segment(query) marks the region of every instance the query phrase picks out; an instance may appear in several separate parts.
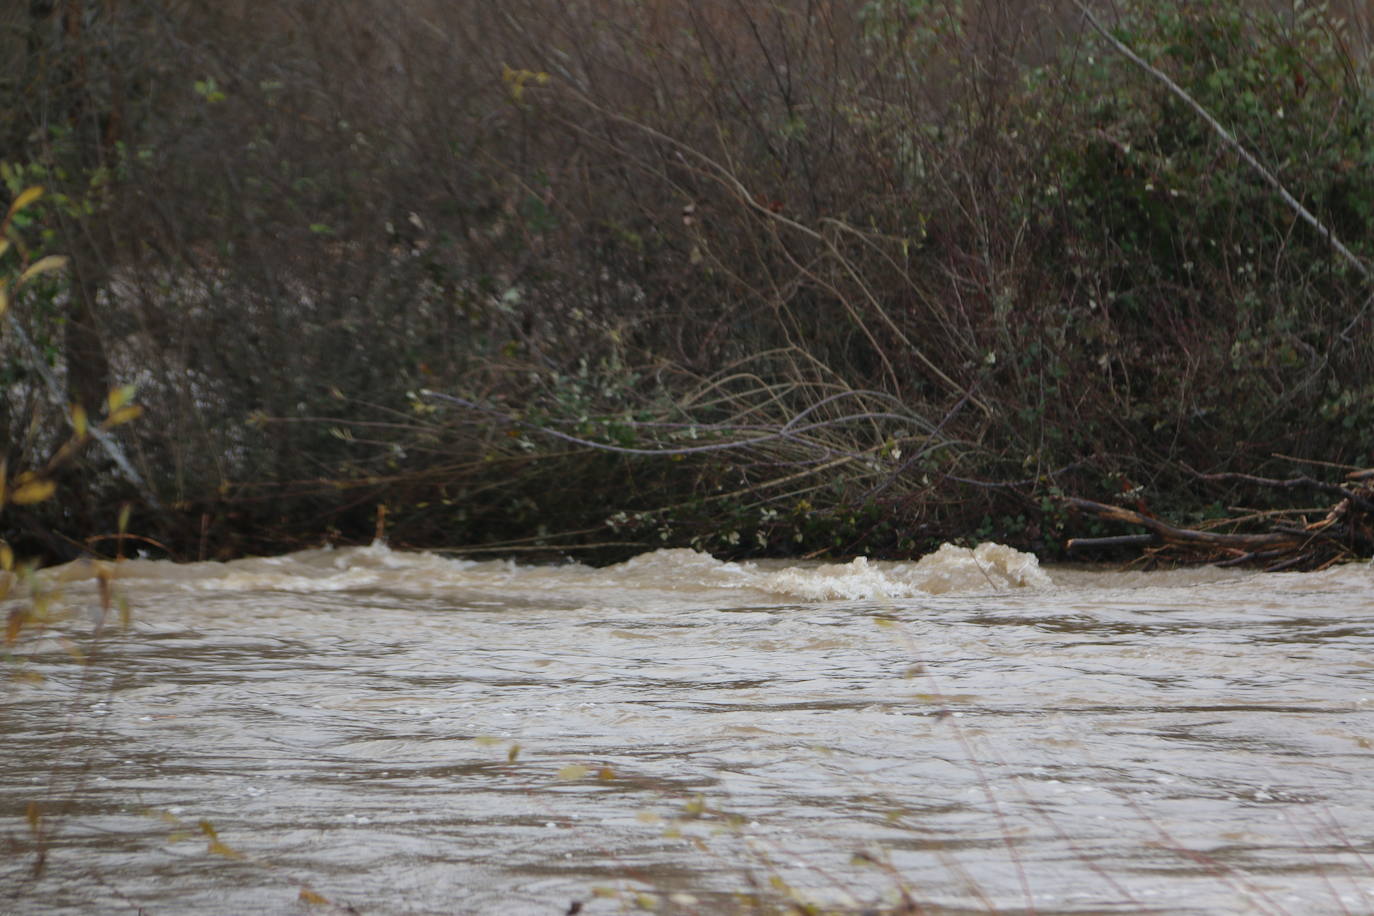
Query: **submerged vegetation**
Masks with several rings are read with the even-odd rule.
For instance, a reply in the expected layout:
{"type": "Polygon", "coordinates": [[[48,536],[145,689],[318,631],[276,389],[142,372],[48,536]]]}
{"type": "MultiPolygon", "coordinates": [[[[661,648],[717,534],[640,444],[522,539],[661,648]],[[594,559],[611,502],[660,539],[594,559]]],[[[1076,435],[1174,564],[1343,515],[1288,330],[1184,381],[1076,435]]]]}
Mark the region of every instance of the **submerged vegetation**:
{"type": "Polygon", "coordinates": [[[190,560],[370,538],[382,524],[392,543],[609,558],[655,546],[695,546],[722,555],[910,555],[949,538],[993,538],[1055,556],[1068,536],[1115,533],[1099,519],[1070,513],[1066,493],[1195,525],[1247,504],[1257,478],[1334,465],[1332,480],[1374,463],[1374,315],[1367,269],[1374,237],[1374,123],[1368,10],[1356,5],[1200,0],[1091,7],[1101,35],[1076,2],[913,0],[747,3],[678,0],[478,3],[282,0],[251,4],[148,0],[111,4],[73,0],[4,14],[0,175],[12,200],[34,185],[49,191],[21,214],[36,257],[64,251],[72,269],[34,279],[5,336],[0,423],[10,470],[41,467],[71,415],[132,384],[152,420],[119,427],[117,449],[84,449],[51,478],[54,498],[5,511],[3,538],[26,555],[102,552],[125,504],[147,550],[190,560]]]}

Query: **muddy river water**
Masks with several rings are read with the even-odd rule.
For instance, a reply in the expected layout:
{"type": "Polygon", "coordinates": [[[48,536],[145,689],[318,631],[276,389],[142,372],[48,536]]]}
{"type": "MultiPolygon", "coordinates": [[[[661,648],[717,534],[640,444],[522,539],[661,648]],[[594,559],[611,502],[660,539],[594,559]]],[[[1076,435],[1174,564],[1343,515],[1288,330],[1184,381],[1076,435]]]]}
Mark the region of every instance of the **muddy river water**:
{"type": "Polygon", "coordinates": [[[122,563],[117,586],[132,606],[132,623],[96,631],[97,592],[78,566],[58,571],[65,620],[21,641],[0,667],[0,914],[465,913],[531,914],[783,912],[798,900],[844,912],[977,913],[1374,913],[1374,568],[1359,564],[1317,573],[1267,575],[1214,569],[1159,573],[1041,569],[1031,557],[988,544],[976,552],[950,547],[918,563],[729,564],[687,550],[657,551],[612,568],[538,567],[369,548],[326,550],[224,564],[122,563]]]}

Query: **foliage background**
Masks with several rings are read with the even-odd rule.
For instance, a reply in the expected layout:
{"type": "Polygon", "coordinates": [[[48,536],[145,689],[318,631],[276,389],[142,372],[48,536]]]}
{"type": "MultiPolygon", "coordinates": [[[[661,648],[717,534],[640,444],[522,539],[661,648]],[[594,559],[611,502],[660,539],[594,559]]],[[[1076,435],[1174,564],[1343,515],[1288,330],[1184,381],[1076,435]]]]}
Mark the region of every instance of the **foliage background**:
{"type": "MultiPolygon", "coordinates": [[[[1281,455],[1364,467],[1374,462],[1374,324],[1368,285],[1158,82],[1109,50],[1069,2],[612,0],[478,2],[426,0],[35,0],[0,20],[0,174],[11,197],[32,184],[49,189],[20,225],[34,251],[70,254],[72,270],[34,282],[11,311],[76,400],[94,411],[110,388],[136,383],[146,417],[117,431],[143,482],[137,485],[94,449],[63,469],[57,499],[6,513],[4,538],[25,550],[70,557],[134,503],[131,528],[177,558],[218,557],[372,536],[381,504],[392,543],[612,556],[653,546],[687,544],[725,554],[906,554],[950,537],[995,538],[1053,555],[1074,525],[1052,502],[1059,492],[1126,501],[1186,521],[1247,499],[1197,475],[1226,470],[1268,473],[1281,455]]],[[[1229,0],[1128,1],[1098,10],[1119,36],[1202,103],[1367,263],[1374,199],[1369,10],[1363,5],[1229,0]]],[[[0,425],[9,469],[40,467],[62,442],[66,408],[44,394],[31,354],[5,334],[0,425]]]]}

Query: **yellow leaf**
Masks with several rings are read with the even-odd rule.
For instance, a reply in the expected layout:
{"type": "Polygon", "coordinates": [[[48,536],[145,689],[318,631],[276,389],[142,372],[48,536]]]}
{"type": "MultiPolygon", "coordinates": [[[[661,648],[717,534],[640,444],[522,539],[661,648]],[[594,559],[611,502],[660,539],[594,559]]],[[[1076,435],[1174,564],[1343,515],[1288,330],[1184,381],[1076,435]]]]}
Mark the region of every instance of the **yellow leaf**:
{"type": "Polygon", "coordinates": [[[517,758],[520,752],[521,748],[517,742],[510,745],[507,754],[508,762],[514,762],[517,758]]]}
{"type": "Polygon", "coordinates": [[[112,413],[131,401],[135,392],[135,385],[125,385],[111,390],[107,397],[108,410],[112,413]]]}
{"type": "Polygon", "coordinates": [[[300,891],[298,899],[302,902],[311,904],[322,905],[331,905],[328,899],[308,888],[303,886],[300,891]]]}
{"type": "Polygon", "coordinates": [[[207,851],[227,858],[239,860],[244,858],[243,854],[221,842],[217,840],[211,840],[208,845],[207,851]]]}
{"type": "Polygon", "coordinates": [[[606,781],[613,781],[616,777],[614,771],[609,767],[603,767],[598,770],[597,776],[599,780],[606,781]]]}
{"type": "Polygon", "coordinates": [[[220,841],[216,830],[208,820],[203,819],[198,822],[199,829],[210,839],[206,850],[211,853],[234,859],[240,859],[244,858],[242,854],[220,841]]]}
{"type": "Polygon", "coordinates": [[[0,570],[7,572],[12,571],[14,564],[14,556],[12,548],[6,542],[0,541],[0,570]]]}
{"type": "Polygon", "coordinates": [[[131,421],[135,419],[142,414],[143,408],[138,405],[127,405],[111,412],[104,422],[103,426],[107,428],[115,427],[131,421]]]}
{"type": "Polygon", "coordinates": [[[127,530],[131,512],[131,504],[125,503],[121,508],[118,518],[118,532],[123,535],[127,530]]]}
{"type": "Polygon", "coordinates": [[[0,280],[0,316],[8,311],[9,305],[8,280],[0,280]]]}
{"type": "Polygon", "coordinates": [[[55,491],[55,482],[29,475],[26,479],[22,476],[10,495],[10,501],[18,505],[23,505],[41,502],[50,498],[55,491]]]}
{"type": "Polygon", "coordinates": [[[578,780],[583,778],[587,775],[589,771],[588,767],[576,764],[572,764],[561,768],[558,772],[558,778],[564,780],[578,780]]]}
{"type": "Polygon", "coordinates": [[[80,404],[73,404],[71,412],[73,429],[77,438],[85,438],[88,431],[88,418],[85,410],[80,404]]]}
{"type": "Polygon", "coordinates": [[[24,611],[16,608],[9,613],[7,617],[5,641],[6,645],[12,646],[16,643],[28,616],[24,611]]]}
{"type": "Polygon", "coordinates": [[[0,238],[0,257],[3,257],[8,250],[11,244],[10,240],[7,238],[0,238]]]}
{"type": "Polygon", "coordinates": [[[41,274],[64,268],[69,260],[64,256],[50,255],[39,259],[28,267],[20,274],[17,283],[22,284],[41,274]]]}
{"type": "Polygon", "coordinates": [[[26,189],[17,196],[9,207],[8,215],[12,215],[24,209],[40,198],[44,194],[44,189],[40,186],[34,186],[26,189]]]}

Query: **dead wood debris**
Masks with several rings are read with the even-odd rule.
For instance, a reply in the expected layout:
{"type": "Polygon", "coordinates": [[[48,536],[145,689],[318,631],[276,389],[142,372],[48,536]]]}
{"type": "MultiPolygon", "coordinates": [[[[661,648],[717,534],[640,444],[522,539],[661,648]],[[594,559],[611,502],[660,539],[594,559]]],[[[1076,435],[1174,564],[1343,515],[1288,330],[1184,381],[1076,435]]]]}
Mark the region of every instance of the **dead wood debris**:
{"type": "Polygon", "coordinates": [[[1268,571],[1323,569],[1341,562],[1374,556],[1374,468],[1351,472],[1340,485],[1305,476],[1277,479],[1235,473],[1199,475],[1204,480],[1267,489],[1312,491],[1334,498],[1330,507],[1262,511],[1240,510],[1237,517],[1212,520],[1199,529],[1181,528],[1139,511],[1068,496],[1061,501],[1069,508],[1101,520],[1119,522],[1147,529],[1148,534],[1072,539],[1066,544],[1070,552],[1080,553],[1125,547],[1143,547],[1142,560],[1148,564],[1262,565],[1268,571]],[[1266,530],[1250,531],[1240,529],[1263,522],[1266,530]]]}

